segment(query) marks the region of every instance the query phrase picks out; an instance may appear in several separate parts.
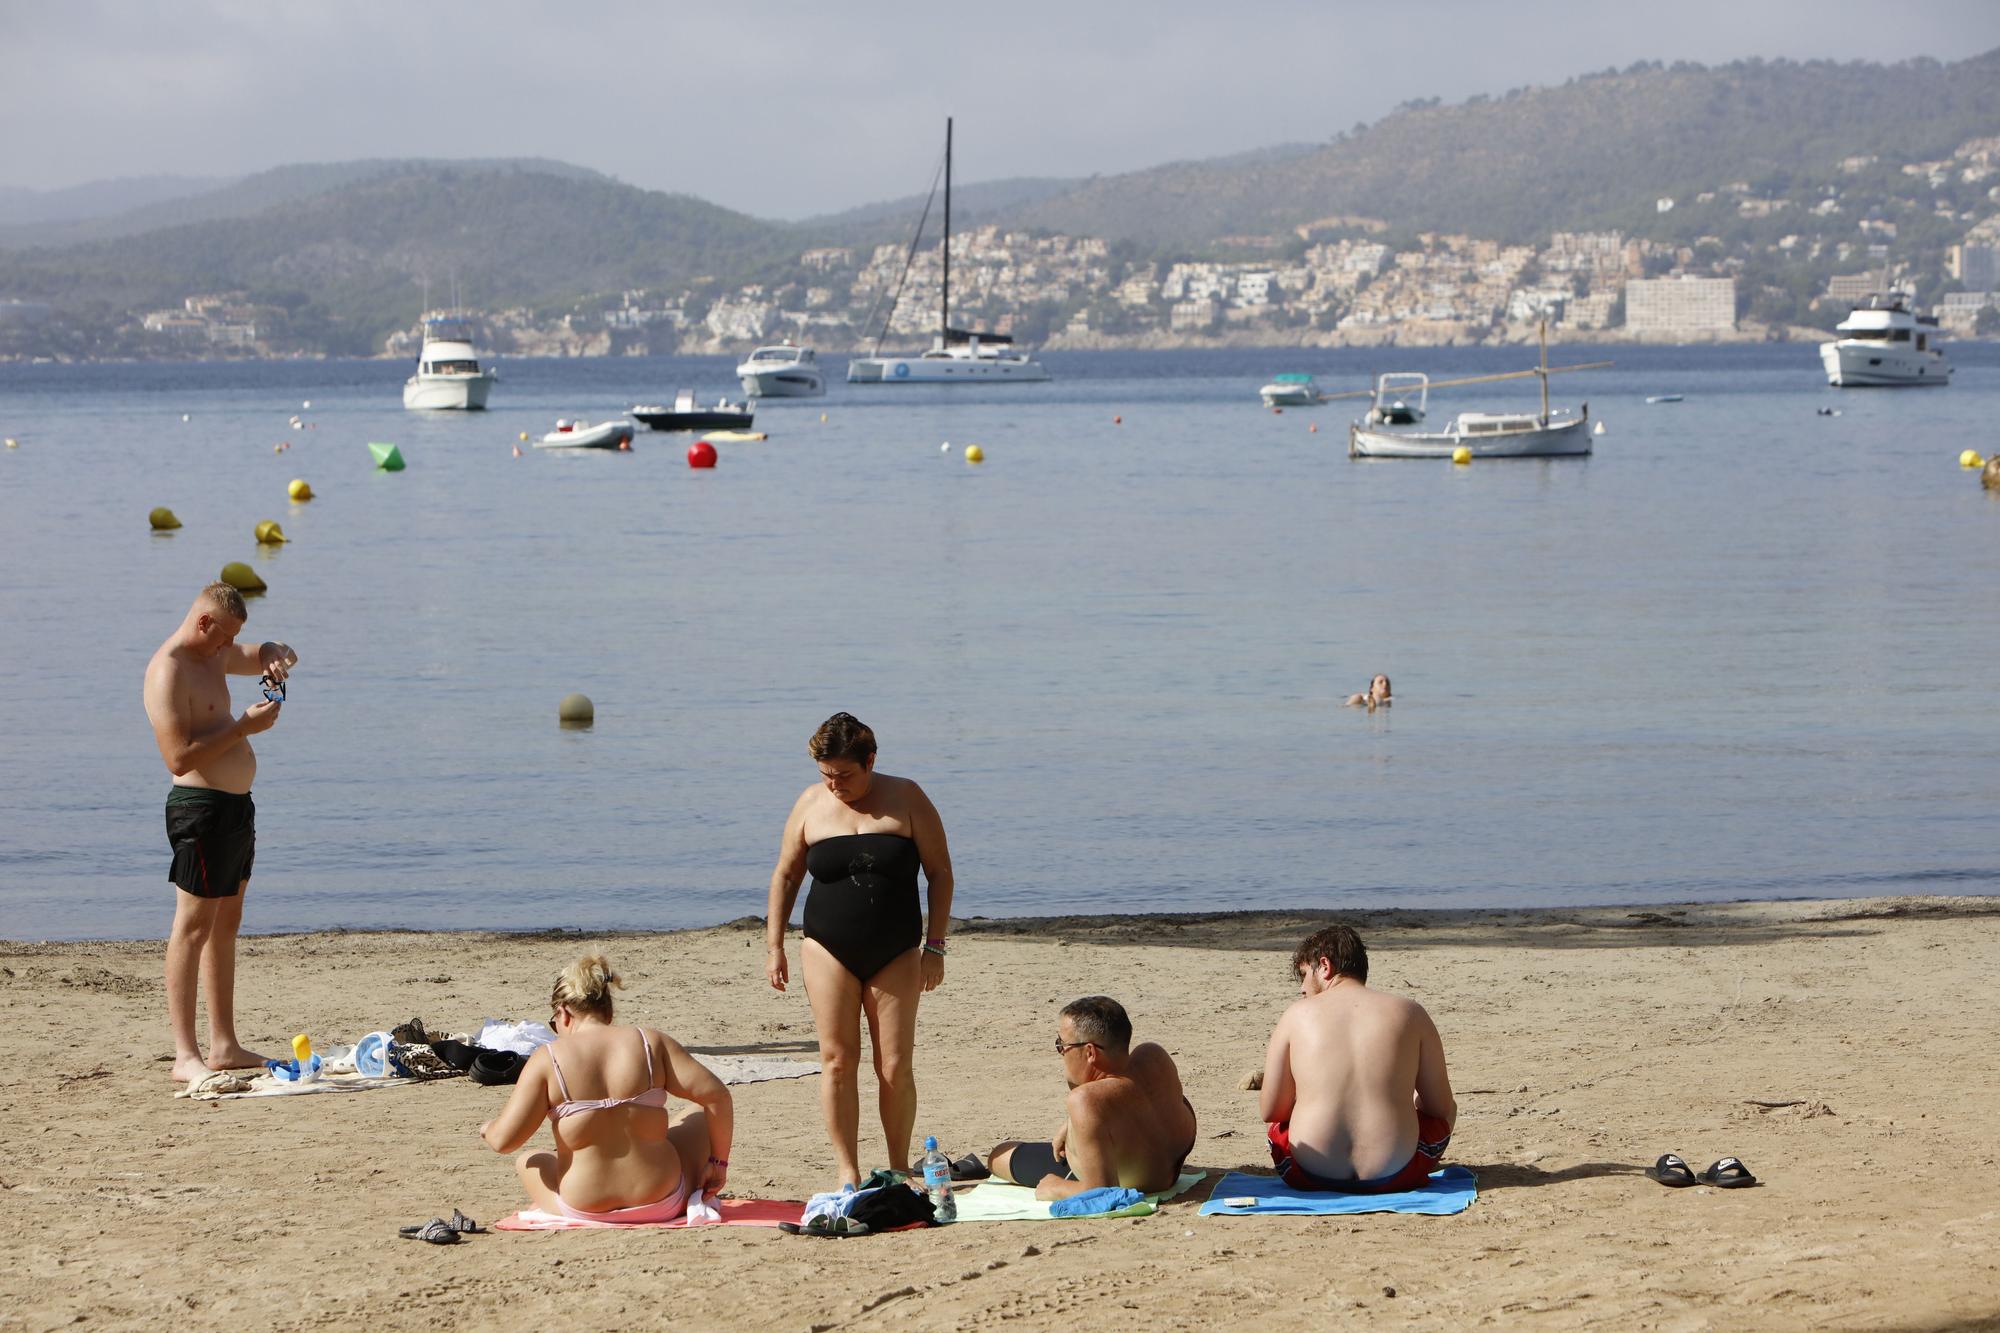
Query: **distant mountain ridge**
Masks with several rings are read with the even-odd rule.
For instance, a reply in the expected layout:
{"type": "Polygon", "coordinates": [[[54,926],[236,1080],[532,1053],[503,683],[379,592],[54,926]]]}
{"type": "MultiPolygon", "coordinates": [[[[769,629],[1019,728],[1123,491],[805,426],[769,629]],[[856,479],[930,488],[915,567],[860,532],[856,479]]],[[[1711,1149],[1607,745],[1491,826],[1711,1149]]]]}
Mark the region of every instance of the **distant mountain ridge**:
{"type": "MultiPolygon", "coordinates": [[[[74,219],[0,227],[0,248],[64,245],[138,235],[165,228],[224,219],[250,217],[274,207],[387,177],[440,169],[466,174],[538,174],[566,179],[608,181],[600,172],[541,157],[455,160],[429,159],[369,159],[343,163],[290,165],[271,169],[196,192],[174,194],[108,214],[76,215],[74,219]]],[[[103,182],[67,193],[116,189],[130,182],[103,182]]]]}
{"type": "Polygon", "coordinates": [[[1277,233],[1330,214],[1361,214],[1414,230],[1447,230],[1517,241],[1559,230],[1643,223],[1657,197],[1683,195],[1741,178],[1754,182],[1811,173],[1835,176],[1840,159],[1860,152],[1914,160],[1942,157],[1967,139],[2000,133],[2000,49],[1948,65],[1926,59],[1887,65],[1755,60],[1718,67],[1653,63],[1453,105],[1415,104],[1305,155],[1272,162],[1193,162],[1100,178],[1012,210],[1002,220],[1012,225],[1166,246],[1199,247],[1220,236],[1277,233]]]}
{"type": "Polygon", "coordinates": [[[48,190],[38,190],[15,186],[0,186],[0,228],[41,224],[74,222],[126,213],[153,204],[213,191],[231,183],[231,178],[162,175],[88,182],[77,186],[48,190]]]}

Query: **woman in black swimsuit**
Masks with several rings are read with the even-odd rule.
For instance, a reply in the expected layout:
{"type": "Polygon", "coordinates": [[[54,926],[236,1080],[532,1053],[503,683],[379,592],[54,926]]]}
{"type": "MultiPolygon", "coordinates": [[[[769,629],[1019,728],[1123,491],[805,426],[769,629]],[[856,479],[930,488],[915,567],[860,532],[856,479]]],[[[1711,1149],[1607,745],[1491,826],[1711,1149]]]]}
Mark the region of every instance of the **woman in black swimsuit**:
{"type": "Polygon", "coordinates": [[[858,1070],[861,1015],[868,1016],[889,1165],[908,1171],[918,1095],[911,1066],[918,996],[941,983],[954,884],[946,838],[937,812],[915,781],[875,772],[874,733],[849,714],[837,713],[818,729],[808,747],[823,780],[803,792],[790,812],[771,882],[767,916],[767,976],[773,988],[784,991],[790,976],[783,937],[802,880],[809,870],[814,881],[804,909],[803,975],[818,1035],[822,1064],[821,1100],[842,1183],[858,1183],[858,1070]],[[920,867],[928,887],[928,929],[916,886],[920,867]]]}

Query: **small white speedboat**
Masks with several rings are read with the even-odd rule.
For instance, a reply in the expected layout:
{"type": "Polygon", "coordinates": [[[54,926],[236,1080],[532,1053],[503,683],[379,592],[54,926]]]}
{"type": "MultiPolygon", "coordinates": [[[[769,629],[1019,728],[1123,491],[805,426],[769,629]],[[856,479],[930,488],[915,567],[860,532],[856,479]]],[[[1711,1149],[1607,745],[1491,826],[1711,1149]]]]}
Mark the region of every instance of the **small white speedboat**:
{"type": "Polygon", "coordinates": [[[556,428],[536,442],[534,447],[545,449],[606,449],[629,450],[636,430],[631,421],[619,420],[593,425],[585,422],[563,419],[556,422],[556,428]]]}
{"type": "Polygon", "coordinates": [[[815,397],[825,394],[825,379],[813,349],[786,344],[756,348],[746,360],[735,368],[746,395],[762,397],[815,397]]]}
{"type": "Polygon", "coordinates": [[[1307,406],[1317,405],[1325,402],[1325,396],[1318,388],[1310,373],[1281,373],[1259,390],[1266,407],[1307,406]]]}

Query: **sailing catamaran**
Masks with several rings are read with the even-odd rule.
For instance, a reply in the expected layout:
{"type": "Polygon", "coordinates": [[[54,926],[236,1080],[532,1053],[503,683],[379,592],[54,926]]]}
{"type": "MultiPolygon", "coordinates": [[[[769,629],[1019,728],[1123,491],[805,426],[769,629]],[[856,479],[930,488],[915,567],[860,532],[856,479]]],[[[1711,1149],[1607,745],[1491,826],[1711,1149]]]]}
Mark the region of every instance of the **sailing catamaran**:
{"type": "MultiPolygon", "coordinates": [[[[952,119],[948,118],[943,171],[944,189],[941,302],[939,330],[930,349],[915,356],[882,356],[879,334],[870,356],[850,358],[847,377],[849,383],[1010,383],[1045,382],[1051,378],[1043,365],[1013,348],[1011,336],[953,328],[950,321],[952,119]]],[[[902,275],[906,279],[923,232],[921,218],[902,275]]],[[[896,310],[894,297],[882,326],[885,334],[896,310]]],[[[903,282],[899,280],[896,291],[899,298],[903,282]]]]}

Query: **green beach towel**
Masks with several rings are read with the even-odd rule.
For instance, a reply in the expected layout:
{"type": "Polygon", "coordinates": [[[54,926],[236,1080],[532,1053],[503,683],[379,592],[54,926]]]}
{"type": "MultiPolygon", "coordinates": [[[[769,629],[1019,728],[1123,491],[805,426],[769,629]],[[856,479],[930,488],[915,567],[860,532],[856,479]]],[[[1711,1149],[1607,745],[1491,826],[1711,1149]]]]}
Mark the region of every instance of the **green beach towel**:
{"type": "MultiPolygon", "coordinates": [[[[958,1194],[957,1222],[1053,1220],[1050,1202],[1037,1199],[1032,1188],[990,1178],[958,1194]]],[[[1129,1217],[1146,1215],[1157,1211],[1157,1204],[1186,1192],[1204,1179],[1206,1172],[1185,1170],[1169,1190],[1145,1196],[1142,1201],[1100,1217],[1129,1217]]]]}

